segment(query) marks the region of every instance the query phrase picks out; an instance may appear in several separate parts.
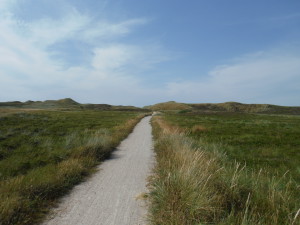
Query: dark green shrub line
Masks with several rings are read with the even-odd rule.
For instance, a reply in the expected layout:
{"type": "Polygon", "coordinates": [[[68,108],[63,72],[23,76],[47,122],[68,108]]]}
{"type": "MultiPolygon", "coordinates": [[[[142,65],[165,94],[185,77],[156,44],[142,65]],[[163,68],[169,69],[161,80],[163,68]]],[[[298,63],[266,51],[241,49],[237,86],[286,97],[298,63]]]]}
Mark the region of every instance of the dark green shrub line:
{"type": "Polygon", "coordinates": [[[157,163],[153,175],[150,180],[150,221],[154,224],[162,224],[166,225],[171,224],[239,224],[299,224],[299,202],[295,190],[300,189],[293,181],[283,178],[274,177],[263,170],[259,172],[244,165],[237,162],[231,162],[229,158],[219,149],[223,145],[205,143],[195,140],[183,133],[181,128],[168,124],[161,119],[156,118],[153,122],[153,132],[155,139],[155,147],[157,163]]]}

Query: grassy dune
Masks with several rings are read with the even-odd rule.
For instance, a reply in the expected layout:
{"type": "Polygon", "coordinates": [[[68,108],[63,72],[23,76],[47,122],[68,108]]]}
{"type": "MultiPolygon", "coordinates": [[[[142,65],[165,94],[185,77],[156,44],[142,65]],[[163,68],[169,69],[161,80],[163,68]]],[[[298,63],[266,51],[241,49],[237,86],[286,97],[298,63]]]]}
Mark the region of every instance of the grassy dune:
{"type": "Polygon", "coordinates": [[[300,151],[298,141],[284,140],[287,134],[299,133],[299,117],[263,117],[253,115],[252,123],[258,119],[269,120],[269,126],[258,125],[252,127],[248,114],[242,115],[231,115],[231,119],[223,115],[190,115],[178,113],[170,113],[153,121],[155,141],[155,148],[157,156],[157,164],[150,182],[151,190],[150,197],[151,205],[150,219],[153,224],[257,224],[299,224],[299,184],[297,176],[299,175],[299,156],[291,153],[300,151]],[[277,146],[274,154],[280,154],[284,160],[278,160],[278,169],[267,161],[272,162],[273,155],[259,155],[267,151],[258,151],[254,157],[259,160],[255,161],[249,154],[248,144],[254,142],[250,149],[260,146],[264,146],[269,150],[277,146]],[[272,132],[278,132],[282,136],[281,141],[273,143],[272,132]],[[249,134],[259,128],[264,138],[252,136],[249,134]],[[284,120],[287,127],[293,131],[290,133],[283,128],[277,120],[284,120]],[[287,148],[286,144],[291,141],[292,148],[288,157],[284,156],[287,148]],[[244,118],[248,123],[240,125],[244,118]],[[285,173],[288,167],[291,172],[285,173]],[[261,139],[266,139],[263,145],[261,139]],[[243,140],[244,135],[248,137],[243,140]]]}
{"type": "Polygon", "coordinates": [[[187,104],[183,103],[179,103],[174,101],[169,101],[169,102],[154,104],[156,105],[147,106],[144,108],[149,109],[150,109],[154,111],[163,110],[190,110],[193,108],[187,104]]]}
{"type": "Polygon", "coordinates": [[[95,165],[105,158],[109,156],[110,152],[118,145],[120,141],[126,137],[144,114],[133,112],[93,111],[56,111],[34,110],[12,110],[6,109],[0,111],[0,220],[0,224],[32,224],[42,217],[49,207],[54,203],[56,199],[64,194],[74,185],[82,181],[84,177],[92,172],[95,165]]]}
{"type": "Polygon", "coordinates": [[[183,112],[237,112],[250,113],[273,114],[281,114],[300,115],[300,107],[296,107],[282,106],[267,104],[245,104],[236,102],[214,103],[202,103],[198,104],[180,103],[173,101],[168,102],[160,103],[153,105],[147,106],[144,108],[150,109],[154,111],[173,111],[175,110],[183,112]]]}
{"type": "Polygon", "coordinates": [[[24,110],[26,109],[30,110],[35,109],[39,110],[40,109],[45,109],[52,110],[54,109],[59,110],[57,109],[64,110],[76,110],[85,109],[90,110],[113,111],[125,111],[148,112],[151,110],[143,109],[138,107],[130,106],[123,106],[121,105],[117,106],[106,104],[82,104],[77,102],[70,98],[66,98],[64,99],[55,100],[37,101],[29,101],[31,100],[24,102],[17,101],[7,102],[0,102],[0,110],[8,109],[12,110],[13,109],[20,109],[24,110]]]}

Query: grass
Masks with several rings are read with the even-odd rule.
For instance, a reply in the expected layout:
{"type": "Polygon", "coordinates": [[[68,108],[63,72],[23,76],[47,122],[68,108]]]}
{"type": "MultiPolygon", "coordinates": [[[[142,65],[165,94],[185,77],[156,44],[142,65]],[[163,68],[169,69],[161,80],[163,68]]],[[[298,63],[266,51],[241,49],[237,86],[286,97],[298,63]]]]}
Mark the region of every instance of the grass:
{"type": "Polygon", "coordinates": [[[23,110],[12,110],[6,109],[0,111],[0,224],[29,224],[36,223],[48,210],[49,206],[53,205],[56,199],[64,194],[76,184],[80,182],[89,174],[94,171],[94,167],[102,160],[109,156],[110,152],[130,133],[143,114],[136,112],[94,111],[89,110],[75,111],[67,111],[23,110]]]}
{"type": "Polygon", "coordinates": [[[299,224],[299,186],[298,175],[299,155],[292,153],[299,152],[299,140],[294,140],[300,129],[300,118],[293,116],[271,116],[261,115],[217,113],[194,114],[188,113],[167,113],[161,118],[156,118],[153,122],[157,163],[150,181],[151,193],[150,221],[154,224],[271,224],[299,224]],[[274,156],[281,154],[282,161],[279,156],[276,163],[267,163],[273,162],[274,156]],[[281,137],[280,142],[274,137],[273,131],[281,137]],[[271,149],[276,146],[277,150],[273,154],[271,149]],[[254,156],[250,155],[257,149],[254,156]],[[293,136],[285,140],[288,135],[293,136]],[[292,146],[291,150],[286,146],[292,146]],[[262,147],[268,149],[262,151],[262,147]],[[286,174],[286,169],[290,170],[286,174]]]}
{"type": "Polygon", "coordinates": [[[258,170],[262,168],[273,174],[281,176],[288,171],[288,176],[300,183],[300,116],[280,115],[267,115],[239,113],[197,113],[191,114],[187,113],[183,114],[170,113],[166,115],[167,121],[182,128],[187,129],[189,136],[196,140],[200,140],[205,143],[215,143],[222,146],[222,150],[232,162],[235,160],[250,167],[258,170]]]}

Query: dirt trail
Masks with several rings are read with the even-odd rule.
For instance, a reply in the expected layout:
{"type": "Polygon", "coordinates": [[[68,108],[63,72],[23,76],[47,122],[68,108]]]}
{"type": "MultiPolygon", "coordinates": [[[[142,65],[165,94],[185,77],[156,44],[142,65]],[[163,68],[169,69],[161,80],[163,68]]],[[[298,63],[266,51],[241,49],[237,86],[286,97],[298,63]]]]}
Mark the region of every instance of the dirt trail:
{"type": "Polygon", "coordinates": [[[75,187],[69,195],[63,198],[59,206],[54,211],[49,219],[42,224],[46,225],[112,225],[128,225],[147,224],[146,219],[146,209],[144,200],[140,197],[142,193],[147,192],[146,185],[146,180],[149,175],[154,160],[150,120],[150,115],[141,121],[135,128],[133,132],[123,141],[112,155],[111,159],[105,161],[99,167],[99,171],[85,182],[75,187]]]}

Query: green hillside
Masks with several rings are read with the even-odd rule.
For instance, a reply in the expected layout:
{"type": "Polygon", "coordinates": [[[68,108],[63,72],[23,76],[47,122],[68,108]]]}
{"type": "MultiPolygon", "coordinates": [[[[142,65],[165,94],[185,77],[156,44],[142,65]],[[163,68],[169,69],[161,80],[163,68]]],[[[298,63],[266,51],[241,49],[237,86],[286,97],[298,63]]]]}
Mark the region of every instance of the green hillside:
{"type": "Polygon", "coordinates": [[[70,98],[66,98],[64,99],[56,100],[36,101],[31,101],[31,100],[24,102],[17,101],[7,102],[0,102],[0,107],[3,108],[35,108],[40,109],[59,108],[80,108],[80,104],[72,99],[70,98]]]}
{"type": "Polygon", "coordinates": [[[155,111],[174,110],[182,110],[194,112],[231,112],[252,113],[256,113],[277,114],[283,114],[300,115],[300,107],[294,107],[282,106],[267,104],[245,104],[236,102],[214,103],[204,103],[194,104],[180,103],[172,101],[173,102],[167,102],[153,105],[144,107],[155,111]]]}
{"type": "Polygon", "coordinates": [[[6,102],[0,102],[0,109],[6,108],[13,109],[15,108],[20,109],[80,109],[95,110],[99,110],[128,111],[150,111],[147,109],[143,109],[138,107],[130,106],[115,106],[107,104],[81,104],[77,102],[70,98],[67,98],[58,100],[34,101],[30,100],[25,102],[16,101],[6,102]]]}
{"type": "Polygon", "coordinates": [[[176,101],[168,101],[170,102],[159,103],[157,104],[144,107],[144,108],[149,109],[156,111],[165,110],[189,110],[194,108],[188,104],[175,102],[176,101]]]}

